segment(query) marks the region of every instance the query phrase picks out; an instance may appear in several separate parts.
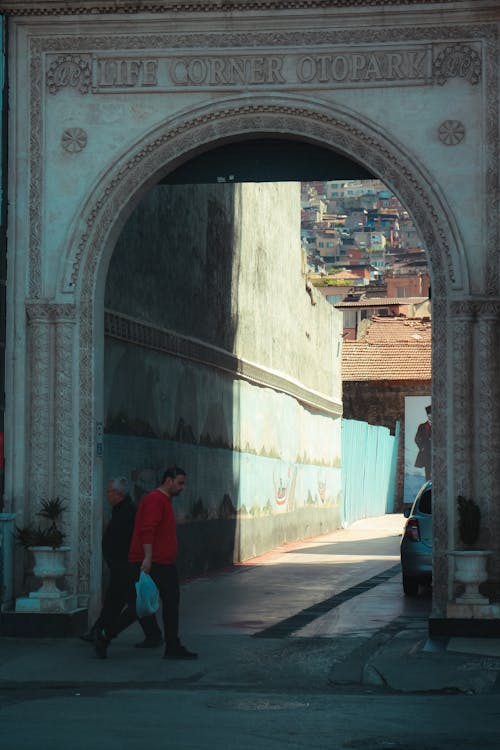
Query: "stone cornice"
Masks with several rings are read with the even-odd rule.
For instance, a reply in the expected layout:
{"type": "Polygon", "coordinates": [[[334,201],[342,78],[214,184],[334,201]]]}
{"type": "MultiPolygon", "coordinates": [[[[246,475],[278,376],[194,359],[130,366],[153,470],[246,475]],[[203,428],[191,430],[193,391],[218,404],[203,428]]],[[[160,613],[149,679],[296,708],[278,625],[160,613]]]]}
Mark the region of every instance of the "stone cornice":
{"type": "MultiPolygon", "coordinates": [[[[446,8],[448,13],[452,5],[459,11],[463,10],[466,5],[470,14],[470,3],[465,0],[189,0],[183,3],[176,0],[108,0],[31,0],[0,0],[0,14],[16,16],[30,16],[115,14],[182,13],[231,13],[240,12],[297,11],[336,9],[356,9],[393,8],[403,10],[407,8],[446,8]]],[[[475,0],[474,11],[487,10],[498,11],[497,0],[475,0]]]]}
{"type": "Polygon", "coordinates": [[[183,336],[172,331],[160,328],[151,324],[114,311],[106,310],[104,320],[105,335],[132,344],[192,361],[218,370],[259,386],[271,388],[277,391],[291,396],[307,407],[334,417],[339,417],[342,413],[342,405],[340,401],[312,390],[287,376],[243,359],[232,353],[193,338],[183,336]]]}
{"type": "Polygon", "coordinates": [[[37,300],[30,300],[26,302],[26,313],[29,324],[37,322],[49,323],[60,322],[75,322],[76,318],[76,308],[72,303],[58,304],[52,302],[37,300]]]}
{"type": "Polygon", "coordinates": [[[453,317],[471,320],[478,318],[483,319],[490,318],[496,320],[500,320],[500,300],[497,298],[474,298],[459,300],[452,300],[450,303],[450,310],[453,317]]]}

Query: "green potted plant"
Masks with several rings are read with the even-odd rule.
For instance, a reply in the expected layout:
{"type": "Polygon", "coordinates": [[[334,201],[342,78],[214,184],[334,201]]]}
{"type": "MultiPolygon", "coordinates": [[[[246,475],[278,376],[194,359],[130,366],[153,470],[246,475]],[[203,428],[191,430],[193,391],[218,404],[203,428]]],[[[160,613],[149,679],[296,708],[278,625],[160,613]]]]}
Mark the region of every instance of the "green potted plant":
{"type": "Polygon", "coordinates": [[[473,499],[459,495],[457,499],[459,524],[458,522],[458,529],[460,538],[464,545],[468,547],[473,547],[476,543],[479,537],[481,517],[481,512],[479,507],[473,499]]]}
{"type": "Polygon", "coordinates": [[[43,581],[40,589],[30,594],[31,598],[57,599],[66,594],[56,586],[56,579],[64,575],[66,569],[65,562],[65,554],[69,548],[62,545],[66,535],[59,526],[66,506],[59,496],[51,499],[42,499],[37,515],[44,519],[44,523],[36,525],[32,523],[22,527],[16,527],[14,535],[17,543],[32,553],[34,557],[33,573],[43,581]]]}
{"type": "Polygon", "coordinates": [[[15,538],[18,544],[28,549],[34,547],[49,547],[53,549],[60,548],[63,544],[65,537],[64,532],[59,528],[58,524],[66,507],[59,497],[51,499],[42,499],[40,509],[36,514],[51,523],[42,526],[31,523],[23,527],[16,527],[15,532],[15,538]]]}

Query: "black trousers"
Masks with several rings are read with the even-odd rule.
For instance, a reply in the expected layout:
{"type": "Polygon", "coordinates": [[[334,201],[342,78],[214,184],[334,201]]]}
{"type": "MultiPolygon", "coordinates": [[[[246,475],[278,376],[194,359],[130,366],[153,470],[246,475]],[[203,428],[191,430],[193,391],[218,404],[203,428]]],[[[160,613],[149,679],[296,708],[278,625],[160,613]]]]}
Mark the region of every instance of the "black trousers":
{"type": "MultiPolygon", "coordinates": [[[[98,620],[99,627],[104,629],[109,638],[113,638],[132,624],[137,618],[135,607],[135,590],[130,573],[130,567],[128,563],[123,565],[110,568],[110,575],[109,584],[105,593],[102,610],[98,620]]],[[[155,633],[153,637],[159,637],[161,633],[154,616],[143,618],[139,620],[146,637],[151,633],[155,633]]]]}
{"type": "Polygon", "coordinates": [[[111,567],[109,571],[110,576],[108,585],[104,595],[102,610],[98,619],[99,626],[105,630],[107,634],[111,637],[115,635],[116,623],[121,612],[125,608],[130,597],[130,583],[128,571],[128,566],[125,564],[121,566],[111,567]]]}
{"type": "MultiPolygon", "coordinates": [[[[177,569],[175,565],[165,565],[153,562],[151,567],[150,574],[158,589],[162,605],[162,615],[165,645],[166,649],[175,648],[179,645],[178,631],[179,627],[179,605],[180,593],[177,569]]],[[[155,616],[140,619],[147,638],[157,638],[159,631],[155,616]]],[[[135,583],[138,579],[140,574],[140,563],[130,563],[130,567],[134,590],[133,601],[129,600],[128,608],[133,607],[135,613],[135,583]]]]}

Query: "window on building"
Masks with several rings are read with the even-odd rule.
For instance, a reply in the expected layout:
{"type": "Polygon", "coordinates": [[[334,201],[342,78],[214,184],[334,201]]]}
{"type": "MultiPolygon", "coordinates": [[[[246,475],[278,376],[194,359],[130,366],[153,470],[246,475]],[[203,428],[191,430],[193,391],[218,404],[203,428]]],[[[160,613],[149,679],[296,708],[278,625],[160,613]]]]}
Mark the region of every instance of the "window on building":
{"type": "Polygon", "coordinates": [[[343,297],[342,295],[328,295],[327,294],[326,299],[329,303],[333,305],[337,303],[338,302],[342,301],[343,297]]]}
{"type": "Polygon", "coordinates": [[[344,328],[351,328],[356,329],[356,310],[343,310],[343,324],[344,328]]]}

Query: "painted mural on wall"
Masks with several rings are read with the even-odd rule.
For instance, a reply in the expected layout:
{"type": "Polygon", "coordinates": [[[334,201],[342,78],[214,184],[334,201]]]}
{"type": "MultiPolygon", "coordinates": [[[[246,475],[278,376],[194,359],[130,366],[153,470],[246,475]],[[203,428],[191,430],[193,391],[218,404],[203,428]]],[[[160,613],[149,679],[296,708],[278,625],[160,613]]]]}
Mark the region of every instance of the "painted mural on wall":
{"type": "Polygon", "coordinates": [[[405,448],[404,454],[405,458],[404,481],[404,503],[411,503],[417,491],[426,480],[431,478],[431,453],[432,419],[431,396],[411,396],[405,398],[405,438],[404,442],[405,448]]]}
{"type": "Polygon", "coordinates": [[[340,505],[341,485],[340,437],[341,421],[307,411],[295,399],[267,388],[261,388],[200,365],[108,339],[106,343],[105,390],[106,417],[105,430],[105,477],[125,475],[131,479],[135,500],[157,485],[165,465],[176,462],[188,472],[188,487],[175,503],[179,521],[204,520],[238,515],[247,517],[288,512],[307,505],[340,505]]]}

